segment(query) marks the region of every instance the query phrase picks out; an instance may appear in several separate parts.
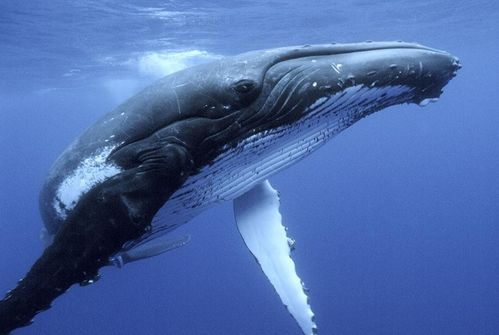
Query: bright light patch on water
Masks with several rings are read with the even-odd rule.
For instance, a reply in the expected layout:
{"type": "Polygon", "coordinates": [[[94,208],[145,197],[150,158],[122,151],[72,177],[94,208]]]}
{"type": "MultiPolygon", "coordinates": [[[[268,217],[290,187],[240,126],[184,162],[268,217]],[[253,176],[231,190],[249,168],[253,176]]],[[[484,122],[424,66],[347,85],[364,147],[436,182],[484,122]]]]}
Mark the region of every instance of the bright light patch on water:
{"type": "Polygon", "coordinates": [[[129,97],[135,94],[153,81],[170,74],[192,66],[213,61],[221,58],[221,55],[214,54],[203,50],[194,49],[190,50],[173,50],[151,51],[135,54],[124,60],[116,57],[106,57],[100,61],[112,66],[128,68],[132,71],[131,75],[118,78],[114,77],[103,79],[102,84],[103,88],[108,92],[115,103],[120,103],[129,97]]]}
{"type": "Polygon", "coordinates": [[[139,81],[135,79],[130,78],[126,78],[120,79],[114,78],[116,79],[105,79],[102,84],[106,90],[110,95],[112,99],[115,103],[119,103],[123,101],[136,93],[140,90],[141,86],[139,81]]]}
{"type": "Polygon", "coordinates": [[[139,73],[140,74],[155,77],[160,77],[179,71],[188,67],[218,59],[222,56],[214,54],[202,50],[192,49],[194,50],[172,51],[168,50],[157,52],[148,52],[138,56],[136,59],[132,59],[131,63],[135,65],[139,73]]]}

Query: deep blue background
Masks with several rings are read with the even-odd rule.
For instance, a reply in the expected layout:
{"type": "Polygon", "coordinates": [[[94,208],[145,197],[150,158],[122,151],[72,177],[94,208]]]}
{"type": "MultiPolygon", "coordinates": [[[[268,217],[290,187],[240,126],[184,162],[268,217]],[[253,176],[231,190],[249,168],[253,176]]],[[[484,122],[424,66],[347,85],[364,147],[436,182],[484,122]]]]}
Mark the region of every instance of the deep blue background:
{"type": "MultiPolygon", "coordinates": [[[[283,218],[298,246],[294,255],[300,276],[311,290],[311,299],[321,334],[499,334],[499,3],[495,1],[405,1],[282,1],[118,1],[27,1],[1,0],[0,15],[0,293],[8,290],[23,276],[43,249],[38,237],[41,226],[36,197],[50,165],[70,141],[107,110],[166,71],[217,57],[254,49],[300,44],[373,40],[412,40],[459,55],[464,67],[446,89],[440,101],[423,109],[416,106],[398,106],[369,117],[336,137],[316,154],[272,178],[273,185],[281,191],[283,218]],[[192,50],[203,51],[198,57],[184,58],[192,50]]],[[[85,288],[76,287],[56,301],[52,309],[37,316],[35,324],[15,334],[300,334],[298,329],[240,239],[234,223],[230,203],[207,211],[182,229],[194,236],[190,245],[165,255],[118,269],[104,269],[99,283],[85,288]]]]}

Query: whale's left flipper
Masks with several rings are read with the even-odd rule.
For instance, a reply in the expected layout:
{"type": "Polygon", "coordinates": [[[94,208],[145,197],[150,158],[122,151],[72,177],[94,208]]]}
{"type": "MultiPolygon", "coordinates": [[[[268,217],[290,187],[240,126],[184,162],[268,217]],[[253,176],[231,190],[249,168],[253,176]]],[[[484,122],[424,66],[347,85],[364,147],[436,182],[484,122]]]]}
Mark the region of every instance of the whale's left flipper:
{"type": "Polygon", "coordinates": [[[314,318],[314,314],[311,309],[301,281],[295,270],[295,265],[290,256],[290,240],[287,236],[285,227],[281,224],[282,218],[278,208],[280,203],[278,192],[272,187],[268,181],[264,181],[234,200],[234,211],[239,231],[249,249],[276,290],[282,301],[301,328],[304,334],[309,335],[318,333],[314,318]]]}
{"type": "Polygon", "coordinates": [[[145,243],[136,245],[129,249],[124,249],[109,259],[109,265],[113,265],[121,268],[126,264],[132,262],[156,256],[183,246],[189,243],[191,239],[191,236],[187,234],[175,239],[170,239],[152,240],[145,243]]]}

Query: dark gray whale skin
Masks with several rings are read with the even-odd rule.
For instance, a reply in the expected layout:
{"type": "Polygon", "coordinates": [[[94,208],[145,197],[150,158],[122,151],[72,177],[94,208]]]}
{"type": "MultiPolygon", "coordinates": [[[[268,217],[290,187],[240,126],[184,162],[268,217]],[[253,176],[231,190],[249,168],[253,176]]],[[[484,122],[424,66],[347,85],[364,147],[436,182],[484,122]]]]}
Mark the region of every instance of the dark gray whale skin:
{"type": "MultiPolygon", "coordinates": [[[[119,251],[124,243],[137,239],[147,232],[156,213],[187,178],[214,161],[220,154],[253,134],[295,122],[305,115],[308,107],[322,95],[339,93],[349,87],[359,85],[375,87],[406,85],[413,91],[404,103],[419,103],[426,99],[437,98],[460,66],[456,58],[447,53],[418,45],[399,42],[334,44],[281,48],[251,52],[223,59],[214,63],[193,67],[170,75],[151,85],[104,116],[73,142],[57,160],[49,173],[40,195],[40,209],[47,231],[55,237],[22,281],[0,301],[0,334],[6,334],[19,327],[28,325],[37,313],[50,308],[52,301],[74,284],[90,283],[97,279],[99,269],[108,264],[109,257],[119,251]],[[82,161],[105,147],[113,147],[105,162],[119,168],[119,173],[97,183],[79,197],[74,205],[66,208],[57,195],[57,190],[66,177],[80,165],[82,161]],[[331,63],[341,63],[343,71],[331,71],[331,63]],[[309,84],[293,84],[308,75],[309,84]],[[282,85],[282,81],[290,77],[290,85],[282,85]],[[319,85],[319,89],[311,89],[311,82],[319,85]]],[[[349,125],[375,111],[370,110],[355,118],[349,125]]]]}

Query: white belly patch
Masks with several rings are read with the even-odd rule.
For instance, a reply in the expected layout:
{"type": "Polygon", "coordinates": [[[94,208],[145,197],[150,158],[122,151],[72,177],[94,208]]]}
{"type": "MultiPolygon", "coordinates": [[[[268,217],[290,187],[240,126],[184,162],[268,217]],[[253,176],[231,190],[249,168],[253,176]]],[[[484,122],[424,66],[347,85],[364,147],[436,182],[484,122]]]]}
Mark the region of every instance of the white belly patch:
{"type": "Polygon", "coordinates": [[[55,198],[52,204],[57,214],[63,219],[67,218],[67,213],[75,207],[80,197],[85,193],[89,191],[92,187],[121,172],[119,167],[106,161],[109,155],[116,146],[106,146],[80,162],[76,169],[63,180],[57,189],[55,198]]]}

